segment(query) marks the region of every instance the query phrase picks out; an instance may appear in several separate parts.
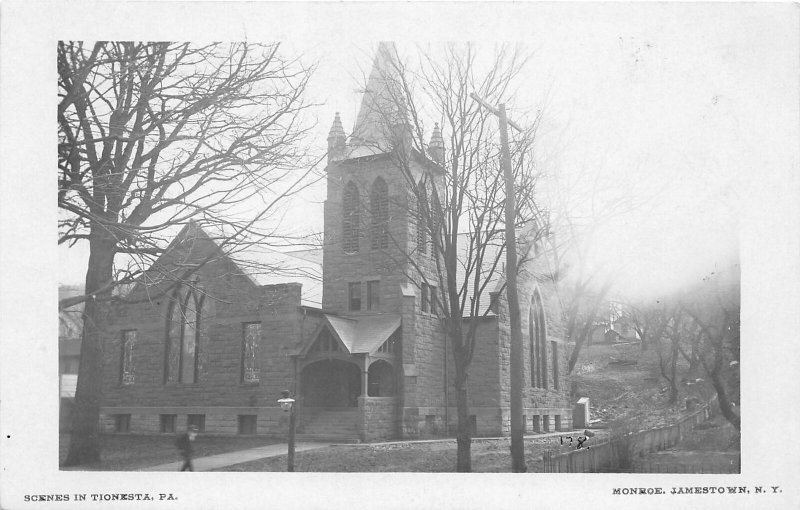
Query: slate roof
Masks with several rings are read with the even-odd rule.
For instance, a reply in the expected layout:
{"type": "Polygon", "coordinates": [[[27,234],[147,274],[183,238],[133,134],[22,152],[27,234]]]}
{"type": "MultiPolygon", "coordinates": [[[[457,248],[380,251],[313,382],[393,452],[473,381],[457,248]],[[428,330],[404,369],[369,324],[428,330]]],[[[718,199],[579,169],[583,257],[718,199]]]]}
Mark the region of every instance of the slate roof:
{"type": "MultiPolygon", "coordinates": [[[[481,294],[481,301],[478,315],[482,317],[491,305],[491,294],[504,291],[505,278],[506,255],[501,245],[501,240],[497,239],[492,243],[487,245],[484,252],[482,267],[474,269],[475,262],[468,259],[470,249],[468,234],[460,234],[464,237],[459,240],[459,250],[457,270],[457,281],[460,288],[465,280],[468,266],[473,268],[470,277],[470,284],[465,291],[466,297],[463,314],[464,318],[470,317],[470,301],[475,293],[473,285],[476,277],[475,272],[480,282],[488,281],[481,294]],[[492,267],[498,257],[497,263],[492,267]]],[[[531,237],[535,231],[536,227],[535,222],[531,222],[517,230],[518,257],[525,253],[531,241],[531,237]]],[[[485,314],[494,315],[493,311],[485,314]]]]}
{"type": "MultiPolygon", "coordinates": [[[[505,255],[501,256],[496,266],[492,270],[492,265],[503,247],[498,244],[487,245],[483,256],[484,264],[479,268],[475,268],[475,260],[468,260],[470,248],[469,241],[465,234],[458,244],[459,253],[456,274],[459,290],[464,284],[468,268],[471,272],[468,286],[465,290],[466,298],[464,302],[463,318],[471,317],[471,301],[474,295],[474,284],[476,276],[481,283],[488,279],[488,282],[481,293],[480,307],[477,315],[482,316],[489,309],[491,300],[490,294],[501,290],[504,282],[503,274],[505,266],[505,255]]],[[[495,315],[492,311],[486,315],[495,315]]]]}
{"type": "Polygon", "coordinates": [[[392,147],[388,128],[393,124],[398,124],[407,117],[406,111],[398,107],[394,98],[403,97],[398,93],[393,93],[392,89],[398,84],[396,74],[397,51],[394,42],[380,42],[376,54],[362,99],[360,107],[353,130],[347,156],[348,159],[388,152],[392,147]]]}
{"type": "MultiPolygon", "coordinates": [[[[355,317],[345,317],[326,314],[324,316],[329,326],[351,354],[370,353],[374,352],[401,326],[401,316],[396,314],[386,314],[366,315],[355,317]]],[[[316,338],[312,338],[312,345],[316,338]]]]}
{"type": "Polygon", "coordinates": [[[314,256],[306,252],[301,256],[295,253],[278,251],[268,248],[257,246],[251,246],[246,249],[238,251],[231,257],[240,269],[256,284],[261,286],[288,283],[298,283],[302,284],[301,297],[301,305],[320,308],[322,303],[322,264],[314,261],[314,256]]]}
{"type": "MultiPolygon", "coordinates": [[[[312,249],[289,251],[279,251],[256,242],[241,241],[223,248],[224,254],[257,286],[293,283],[300,283],[302,287],[301,294],[301,305],[320,308],[322,301],[322,249],[312,249]]],[[[189,229],[199,229],[214,243],[219,246],[234,233],[230,227],[218,225],[201,225],[191,222],[176,238],[192,234],[189,229]]]]}

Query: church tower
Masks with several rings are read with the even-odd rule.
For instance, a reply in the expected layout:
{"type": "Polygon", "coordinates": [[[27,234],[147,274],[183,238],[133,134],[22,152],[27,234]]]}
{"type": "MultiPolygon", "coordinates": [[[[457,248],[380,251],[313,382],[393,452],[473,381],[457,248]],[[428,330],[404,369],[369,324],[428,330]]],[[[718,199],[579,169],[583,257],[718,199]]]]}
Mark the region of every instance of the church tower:
{"type": "MultiPolygon", "coordinates": [[[[381,42],[378,47],[351,136],[347,139],[340,114],[336,114],[328,138],[327,197],[324,210],[323,310],[348,315],[383,313],[401,313],[403,288],[409,293],[409,277],[413,278],[411,267],[430,258],[432,250],[426,246],[418,246],[418,241],[428,243],[427,236],[420,234],[422,227],[417,220],[416,201],[409,182],[410,178],[420,179],[426,172],[441,172],[434,160],[412,147],[410,123],[398,82],[396,49],[393,43],[381,42]]],[[[437,125],[438,141],[442,137],[437,125]]]]}
{"type": "Polygon", "coordinates": [[[392,410],[395,437],[419,437],[433,408],[438,422],[446,422],[447,353],[446,340],[436,312],[439,300],[435,275],[435,250],[431,247],[430,222],[422,221],[421,200],[442,177],[443,139],[437,125],[426,150],[421,142],[412,140],[412,128],[399,80],[396,48],[392,42],[379,44],[350,138],[344,138],[344,120],[337,113],[328,137],[327,196],[324,210],[323,311],[355,322],[363,343],[376,334],[373,324],[392,320],[400,324],[396,334],[399,339],[391,360],[396,400],[392,410]]]}

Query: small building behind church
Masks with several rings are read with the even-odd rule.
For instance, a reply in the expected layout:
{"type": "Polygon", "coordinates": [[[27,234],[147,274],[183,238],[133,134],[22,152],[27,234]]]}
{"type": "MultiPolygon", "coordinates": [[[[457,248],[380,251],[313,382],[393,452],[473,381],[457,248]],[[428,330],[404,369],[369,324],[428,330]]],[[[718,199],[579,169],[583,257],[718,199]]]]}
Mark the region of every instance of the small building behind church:
{"type": "MultiPolygon", "coordinates": [[[[452,353],[437,314],[440,290],[432,284],[435,259],[410,210],[411,194],[402,173],[395,167],[373,106],[384,85],[379,77],[392,45],[381,44],[350,138],[338,113],[328,136],[327,196],[324,207],[324,242],[322,250],[285,253],[254,246],[234,253],[224,250],[214,229],[192,222],[180,232],[165,253],[115,307],[104,341],[105,365],[101,424],[103,431],[122,433],[172,433],[192,424],[207,434],[257,434],[285,436],[288,418],[275,401],[288,388],[298,401],[298,432],[302,437],[362,441],[445,436],[455,431],[456,415],[452,353]]],[[[571,429],[571,414],[562,319],[553,279],[547,271],[547,249],[520,272],[519,292],[523,318],[525,369],[524,413],[527,433],[571,429]]],[[[510,435],[509,322],[502,280],[492,282],[493,308],[479,319],[476,348],[469,372],[470,418],[475,436],[510,435]]],[[[415,173],[440,180],[442,169],[431,154],[412,151],[410,159],[415,173]]]]}

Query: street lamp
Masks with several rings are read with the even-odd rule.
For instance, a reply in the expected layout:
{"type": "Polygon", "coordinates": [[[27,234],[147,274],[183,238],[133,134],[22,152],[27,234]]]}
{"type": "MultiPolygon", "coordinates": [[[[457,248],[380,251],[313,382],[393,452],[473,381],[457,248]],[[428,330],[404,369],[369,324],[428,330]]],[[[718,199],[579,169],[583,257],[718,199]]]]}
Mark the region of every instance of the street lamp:
{"type": "Polygon", "coordinates": [[[295,405],[295,399],[291,398],[289,390],[282,390],[282,398],[277,400],[284,412],[289,412],[289,428],[287,470],[289,472],[294,472],[295,437],[295,420],[296,414],[295,405]]]}

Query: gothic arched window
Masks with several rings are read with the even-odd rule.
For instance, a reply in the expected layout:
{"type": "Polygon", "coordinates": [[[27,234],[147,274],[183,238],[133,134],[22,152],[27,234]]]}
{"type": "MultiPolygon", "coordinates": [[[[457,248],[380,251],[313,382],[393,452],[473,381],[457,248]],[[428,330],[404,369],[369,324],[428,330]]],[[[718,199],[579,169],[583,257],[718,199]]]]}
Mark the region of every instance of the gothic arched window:
{"type": "Polygon", "coordinates": [[[354,183],[350,182],[346,185],[343,196],[343,250],[347,253],[356,253],[359,249],[360,226],[359,193],[354,183]]]}
{"type": "Polygon", "coordinates": [[[174,291],[169,307],[165,359],[165,375],[164,379],[166,383],[193,383],[197,381],[201,315],[200,311],[203,305],[204,296],[198,294],[194,288],[185,288],[181,286],[174,291]]]}
{"type": "Polygon", "coordinates": [[[441,238],[439,230],[441,228],[440,215],[442,212],[442,208],[435,187],[434,190],[431,194],[429,212],[431,219],[431,236],[432,246],[431,253],[434,258],[437,254],[437,249],[436,248],[437,244],[441,238]]]}
{"type": "Polygon", "coordinates": [[[427,253],[427,228],[426,221],[428,208],[427,197],[427,191],[423,182],[419,186],[419,197],[417,205],[417,216],[416,220],[417,230],[417,245],[420,253],[427,253]]]}
{"type": "Polygon", "coordinates": [[[371,238],[371,249],[387,249],[389,244],[388,227],[389,214],[388,209],[388,187],[385,181],[379,176],[373,184],[370,199],[372,225],[371,238]]]}
{"type": "Polygon", "coordinates": [[[122,385],[129,385],[135,383],[134,362],[134,350],[137,337],[137,330],[128,330],[123,332],[121,355],[121,360],[120,381],[122,385]]]}
{"type": "Polygon", "coordinates": [[[537,289],[532,296],[529,312],[529,334],[531,387],[548,388],[547,365],[547,356],[545,318],[540,295],[537,289]]]}

